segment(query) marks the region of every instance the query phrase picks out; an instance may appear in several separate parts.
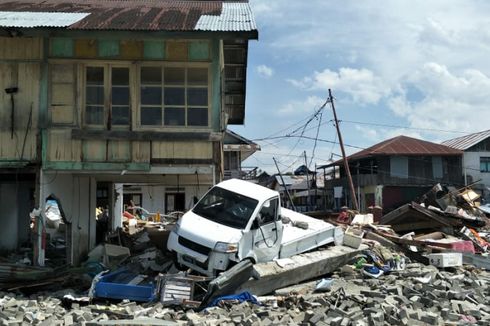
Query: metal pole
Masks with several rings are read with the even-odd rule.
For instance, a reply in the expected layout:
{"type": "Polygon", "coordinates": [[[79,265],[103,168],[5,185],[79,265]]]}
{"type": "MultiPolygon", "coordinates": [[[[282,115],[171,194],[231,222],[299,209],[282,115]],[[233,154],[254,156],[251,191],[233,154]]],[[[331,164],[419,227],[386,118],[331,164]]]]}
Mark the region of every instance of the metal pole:
{"type": "Polygon", "coordinates": [[[309,207],[311,202],[310,200],[310,196],[309,189],[310,191],[309,174],[309,169],[307,163],[306,151],[304,151],[304,155],[306,171],[307,190],[307,202],[306,200],[307,207],[307,211],[309,211],[309,207]]]}
{"type": "Polygon", "coordinates": [[[354,209],[358,211],[360,209],[359,208],[352,179],[352,178],[349,167],[347,158],[346,156],[342,138],[336,113],[334,105],[333,97],[331,91],[331,89],[328,90],[329,94],[329,101],[330,101],[333,113],[338,136],[339,142],[341,149],[343,159],[344,167],[345,168],[349,184],[350,192],[354,209]]]}
{"type": "Polygon", "coordinates": [[[280,177],[284,188],[289,200],[294,211],[296,211],[296,209],[291,197],[283,179],[282,175],[279,169],[276,161],[274,157],[273,156],[273,160],[275,164],[278,171],[278,173],[280,177]]]}

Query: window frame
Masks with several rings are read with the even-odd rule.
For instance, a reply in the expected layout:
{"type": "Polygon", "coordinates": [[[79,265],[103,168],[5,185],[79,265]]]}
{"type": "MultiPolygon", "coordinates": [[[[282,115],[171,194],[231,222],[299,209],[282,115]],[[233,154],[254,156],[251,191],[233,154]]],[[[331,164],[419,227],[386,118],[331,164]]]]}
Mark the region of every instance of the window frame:
{"type": "Polygon", "coordinates": [[[184,129],[188,131],[197,130],[208,130],[212,128],[211,124],[212,92],[212,71],[210,63],[200,62],[146,62],[138,64],[136,72],[137,83],[137,108],[136,127],[140,130],[145,130],[160,131],[163,129],[167,130],[184,129]],[[141,104],[141,88],[145,86],[157,86],[157,84],[145,84],[141,82],[141,70],[146,67],[154,68],[158,67],[161,72],[161,81],[160,85],[161,93],[161,101],[160,105],[141,104]],[[189,85],[188,80],[188,70],[194,68],[203,68],[207,69],[207,106],[191,105],[188,104],[187,95],[188,89],[197,88],[204,88],[204,84],[194,85],[189,85]],[[141,123],[142,111],[144,107],[159,107],[161,110],[161,125],[145,125],[141,123]],[[174,88],[183,87],[185,91],[184,96],[184,105],[165,105],[165,87],[174,88]],[[183,68],[185,72],[184,85],[165,85],[165,68],[183,68]],[[185,110],[184,117],[184,125],[165,125],[165,108],[181,108],[185,110]],[[197,108],[207,108],[207,123],[205,126],[191,125],[188,124],[188,115],[189,109],[194,109],[197,108]]]}
{"type": "MultiPolygon", "coordinates": [[[[86,62],[81,65],[81,74],[82,86],[80,90],[81,92],[81,109],[82,107],[81,125],[85,128],[95,130],[132,130],[133,118],[132,109],[133,105],[132,101],[134,84],[133,80],[134,76],[133,69],[131,63],[121,62],[86,62]],[[87,68],[103,68],[104,77],[103,84],[104,91],[103,114],[103,124],[95,124],[87,123],[87,96],[86,91],[88,86],[87,77],[87,68]],[[113,107],[121,107],[122,105],[118,104],[114,105],[112,102],[112,90],[113,86],[112,81],[112,68],[124,68],[128,69],[128,100],[129,120],[127,125],[112,124],[112,121],[108,121],[110,111],[112,111],[113,107]]],[[[117,87],[121,87],[121,85],[114,85],[117,87]]]]}
{"type": "Polygon", "coordinates": [[[490,157],[486,156],[482,156],[479,158],[480,164],[480,172],[483,173],[490,173],[490,157]],[[482,163],[486,165],[486,168],[484,169],[482,169],[482,163]]]}

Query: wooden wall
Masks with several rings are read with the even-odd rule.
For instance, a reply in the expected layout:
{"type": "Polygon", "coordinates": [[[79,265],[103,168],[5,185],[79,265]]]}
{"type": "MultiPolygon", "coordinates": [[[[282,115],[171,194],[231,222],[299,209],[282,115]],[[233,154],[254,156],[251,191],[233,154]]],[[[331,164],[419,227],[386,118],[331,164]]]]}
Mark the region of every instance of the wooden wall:
{"type": "Polygon", "coordinates": [[[40,79],[40,65],[39,61],[42,57],[42,40],[38,38],[10,38],[0,37],[0,161],[36,160],[36,142],[38,130],[40,79]],[[12,136],[11,101],[11,96],[5,92],[5,88],[17,87],[18,91],[14,96],[14,113],[13,134],[12,136]]]}

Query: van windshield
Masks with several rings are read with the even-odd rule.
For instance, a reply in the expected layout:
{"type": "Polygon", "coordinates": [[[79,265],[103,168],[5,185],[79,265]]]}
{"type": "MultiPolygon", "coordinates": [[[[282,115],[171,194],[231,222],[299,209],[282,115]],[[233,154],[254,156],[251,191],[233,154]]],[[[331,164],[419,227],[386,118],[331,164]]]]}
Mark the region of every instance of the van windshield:
{"type": "Polygon", "coordinates": [[[194,213],[212,221],[231,227],[239,229],[245,228],[252,214],[258,203],[257,200],[247,197],[219,187],[214,187],[204,196],[192,210],[194,213]]]}

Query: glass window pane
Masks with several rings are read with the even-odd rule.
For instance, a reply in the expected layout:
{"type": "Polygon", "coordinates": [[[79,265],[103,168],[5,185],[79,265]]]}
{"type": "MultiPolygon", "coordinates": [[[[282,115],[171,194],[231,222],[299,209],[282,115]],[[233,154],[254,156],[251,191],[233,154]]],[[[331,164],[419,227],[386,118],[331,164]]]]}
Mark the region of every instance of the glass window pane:
{"type": "Polygon", "coordinates": [[[184,84],[185,80],[185,69],[183,68],[165,68],[164,71],[164,80],[166,85],[180,85],[184,84]]]}
{"type": "Polygon", "coordinates": [[[175,88],[165,87],[164,92],[164,104],[167,105],[185,105],[185,88],[175,88]]]}
{"type": "Polygon", "coordinates": [[[104,83],[104,68],[102,67],[87,67],[86,71],[86,75],[87,85],[103,85],[104,83]]]}
{"type": "Polygon", "coordinates": [[[92,105],[94,104],[99,105],[103,105],[104,103],[104,90],[103,86],[87,86],[86,91],[86,104],[88,105],[92,105]]]}
{"type": "Polygon", "coordinates": [[[174,126],[181,126],[185,125],[185,109],[181,108],[165,108],[164,117],[164,123],[165,125],[174,126]]]}
{"type": "Polygon", "coordinates": [[[104,108],[99,106],[86,106],[86,119],[85,117],[86,124],[101,125],[104,123],[104,108]]]}
{"type": "Polygon", "coordinates": [[[208,89],[206,88],[188,88],[187,91],[187,103],[188,105],[197,106],[207,106],[208,104],[208,89]]]}
{"type": "Polygon", "coordinates": [[[129,87],[113,87],[112,90],[112,104],[115,105],[129,105],[129,87]]]}
{"type": "Polygon", "coordinates": [[[188,85],[207,85],[208,83],[208,69],[206,68],[189,68],[188,71],[188,79],[187,81],[188,85]]]}
{"type": "Polygon", "coordinates": [[[144,84],[156,84],[161,85],[162,77],[161,68],[159,67],[142,67],[141,70],[141,83],[144,84]]]}
{"type": "Polygon", "coordinates": [[[112,125],[128,125],[129,123],[129,106],[113,106],[112,109],[112,117],[111,115],[112,121],[112,125]]]}
{"type": "Polygon", "coordinates": [[[189,108],[188,110],[187,123],[190,126],[207,126],[208,124],[208,109],[206,108],[189,108]]]}
{"type": "Polygon", "coordinates": [[[123,86],[125,85],[129,85],[129,68],[112,68],[112,85],[119,85],[123,86]]]}
{"type": "Polygon", "coordinates": [[[156,125],[161,126],[162,124],[162,109],[159,107],[142,107],[141,110],[141,125],[156,125]]]}
{"type": "Polygon", "coordinates": [[[162,103],[162,91],[161,87],[141,87],[141,104],[146,105],[161,105],[162,103]]]}

